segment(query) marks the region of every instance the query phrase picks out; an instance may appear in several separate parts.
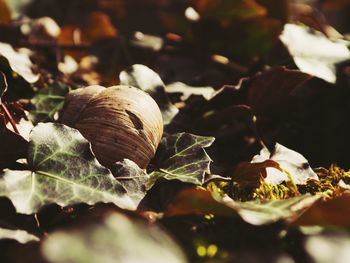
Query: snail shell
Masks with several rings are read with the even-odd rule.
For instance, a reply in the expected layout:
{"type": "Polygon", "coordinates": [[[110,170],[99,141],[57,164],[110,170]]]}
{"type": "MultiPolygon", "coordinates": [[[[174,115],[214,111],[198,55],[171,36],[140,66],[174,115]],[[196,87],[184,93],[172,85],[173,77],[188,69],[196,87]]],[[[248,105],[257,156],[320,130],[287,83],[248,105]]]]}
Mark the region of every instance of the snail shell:
{"type": "Polygon", "coordinates": [[[95,85],[84,88],[81,88],[70,92],[65,99],[65,105],[60,118],[61,123],[77,129],[81,132],[84,137],[91,142],[92,149],[100,163],[110,168],[114,163],[125,158],[132,160],[142,168],[146,168],[149,162],[153,157],[162,136],[163,130],[163,122],[161,113],[157,104],[148,94],[139,89],[128,86],[114,86],[106,88],[100,86],[95,85]]]}

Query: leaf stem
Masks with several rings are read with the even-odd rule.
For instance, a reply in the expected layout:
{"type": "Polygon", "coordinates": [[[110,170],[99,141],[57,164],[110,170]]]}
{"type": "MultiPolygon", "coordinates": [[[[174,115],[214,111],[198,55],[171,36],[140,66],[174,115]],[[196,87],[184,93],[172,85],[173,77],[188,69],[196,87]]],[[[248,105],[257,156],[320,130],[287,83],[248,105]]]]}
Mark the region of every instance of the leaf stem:
{"type": "Polygon", "coordinates": [[[5,114],[8,120],[13,128],[14,131],[18,134],[20,134],[18,130],[15,122],[7,108],[4,103],[0,103],[0,106],[2,110],[5,114]]]}

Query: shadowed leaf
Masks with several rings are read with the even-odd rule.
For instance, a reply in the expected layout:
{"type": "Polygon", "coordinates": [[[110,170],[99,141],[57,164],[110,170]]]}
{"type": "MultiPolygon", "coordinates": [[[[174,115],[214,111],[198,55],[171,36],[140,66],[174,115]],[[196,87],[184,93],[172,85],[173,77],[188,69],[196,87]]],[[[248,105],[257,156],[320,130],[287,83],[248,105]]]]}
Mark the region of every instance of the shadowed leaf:
{"type": "Polygon", "coordinates": [[[28,145],[28,141],[20,135],[10,130],[6,126],[6,122],[4,116],[0,113],[0,139],[1,143],[0,152],[0,169],[3,168],[17,160],[17,159],[25,157],[28,145]]]}
{"type": "Polygon", "coordinates": [[[263,72],[253,77],[252,81],[249,86],[249,92],[248,97],[249,105],[253,107],[256,112],[260,113],[264,112],[268,110],[276,110],[276,106],[282,105],[291,95],[293,91],[306,81],[313,77],[310,75],[297,70],[290,70],[283,67],[277,67],[264,72],[263,72]]]}
{"type": "Polygon", "coordinates": [[[141,201],[146,194],[147,187],[149,183],[150,176],[135,163],[133,161],[126,159],[122,161],[118,162],[112,167],[111,171],[116,178],[123,186],[127,192],[130,197],[134,200],[141,201]]]}
{"type": "Polygon", "coordinates": [[[199,95],[203,96],[206,100],[210,100],[212,96],[213,96],[215,92],[214,88],[208,86],[204,87],[201,87],[189,86],[184,83],[180,82],[176,82],[171,84],[170,84],[165,87],[167,93],[179,93],[184,94],[181,96],[181,100],[184,101],[188,99],[191,95],[199,95]]]}
{"type": "Polygon", "coordinates": [[[163,138],[160,145],[159,145],[155,164],[157,169],[150,174],[151,180],[155,180],[162,178],[169,180],[179,180],[186,183],[192,183],[200,186],[203,182],[205,173],[210,173],[209,167],[211,160],[203,148],[209,147],[214,141],[214,137],[208,137],[198,136],[186,133],[177,133],[179,134],[168,135],[163,138]]]}
{"type": "Polygon", "coordinates": [[[39,92],[35,95],[31,101],[34,106],[34,110],[31,111],[32,119],[33,117],[35,123],[46,121],[52,121],[57,120],[56,115],[58,111],[62,109],[64,104],[65,95],[69,92],[69,87],[62,83],[56,83],[51,85],[46,89],[39,92]]]}
{"type": "Polygon", "coordinates": [[[223,18],[223,17],[233,19],[249,19],[266,15],[267,11],[265,8],[260,5],[254,0],[233,1],[231,0],[198,0],[197,3],[197,8],[200,14],[205,18],[215,19],[219,20],[223,18]]]}

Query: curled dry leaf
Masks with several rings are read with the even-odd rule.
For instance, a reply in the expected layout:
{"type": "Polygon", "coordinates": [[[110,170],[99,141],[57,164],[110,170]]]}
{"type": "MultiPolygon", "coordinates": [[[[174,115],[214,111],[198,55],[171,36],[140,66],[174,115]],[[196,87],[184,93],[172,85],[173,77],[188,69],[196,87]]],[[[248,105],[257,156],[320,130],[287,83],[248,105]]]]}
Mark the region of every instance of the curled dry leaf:
{"type": "Polygon", "coordinates": [[[120,83],[124,85],[130,85],[138,88],[150,94],[157,103],[162,113],[164,124],[169,124],[176,114],[178,113],[178,109],[171,103],[169,98],[165,91],[165,86],[158,74],[151,69],[144,65],[139,64],[135,64],[130,68],[126,70],[121,72],[119,76],[120,83]]]}
{"type": "Polygon", "coordinates": [[[128,86],[114,86],[107,88],[99,86],[91,86],[75,90],[70,92],[65,99],[65,107],[60,119],[62,123],[77,129],[91,142],[93,150],[98,160],[105,166],[110,167],[117,161],[121,161],[125,158],[133,161],[138,164],[141,168],[146,168],[149,162],[153,157],[155,153],[162,136],[163,130],[163,123],[161,113],[155,101],[146,93],[139,89],[128,86]]]}
{"type": "Polygon", "coordinates": [[[283,170],[278,163],[272,160],[266,160],[262,162],[253,163],[245,162],[240,163],[236,168],[233,174],[232,180],[233,180],[238,183],[241,187],[248,187],[257,188],[260,184],[260,182],[264,180],[267,176],[268,172],[268,168],[272,169],[273,168],[283,173],[283,170]]]}

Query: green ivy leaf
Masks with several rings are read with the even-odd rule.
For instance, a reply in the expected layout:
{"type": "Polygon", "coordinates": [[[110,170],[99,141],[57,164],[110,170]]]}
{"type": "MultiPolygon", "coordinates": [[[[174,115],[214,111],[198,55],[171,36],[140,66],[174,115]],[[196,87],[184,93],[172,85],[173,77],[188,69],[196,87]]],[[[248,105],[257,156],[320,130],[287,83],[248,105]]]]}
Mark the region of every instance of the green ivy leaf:
{"type": "Polygon", "coordinates": [[[215,138],[209,137],[199,136],[187,133],[179,133],[175,134],[164,136],[158,148],[155,162],[156,168],[151,174],[151,178],[155,179],[164,178],[168,180],[179,180],[186,183],[190,183],[200,185],[203,183],[205,174],[210,172],[209,167],[211,160],[203,148],[209,147],[214,142],[215,138]]]}
{"type": "Polygon", "coordinates": [[[115,163],[111,170],[113,174],[126,190],[128,194],[132,199],[140,201],[143,199],[146,194],[148,188],[147,186],[150,180],[150,176],[146,172],[146,171],[141,169],[136,163],[128,159],[123,159],[125,160],[115,163]]]}
{"type": "Polygon", "coordinates": [[[44,121],[52,121],[57,120],[56,115],[62,108],[64,104],[64,100],[65,96],[69,91],[69,87],[62,83],[58,82],[51,85],[46,89],[42,90],[35,95],[31,101],[34,106],[34,110],[31,111],[31,115],[34,122],[36,123],[44,121]]]}
{"type": "Polygon", "coordinates": [[[176,263],[185,263],[187,261],[183,253],[177,244],[166,234],[158,228],[146,224],[140,221],[131,219],[119,213],[114,212],[106,215],[100,221],[92,220],[86,224],[73,227],[53,233],[44,241],[42,248],[43,254],[49,262],[56,263],[73,262],[71,263],[100,262],[132,262],[155,263],[159,262],[176,263]]]}
{"type": "Polygon", "coordinates": [[[136,87],[150,94],[157,103],[162,113],[164,124],[169,124],[173,118],[178,112],[178,109],[171,103],[169,98],[165,90],[165,86],[158,74],[151,69],[146,66],[139,64],[135,64],[130,68],[120,73],[119,77],[121,85],[128,85],[136,87]]]}
{"type": "Polygon", "coordinates": [[[92,152],[91,147],[87,140],[76,130],[60,124],[50,123],[40,123],[32,130],[27,159],[30,169],[21,171],[5,170],[0,176],[0,196],[5,196],[10,199],[19,213],[29,214],[38,212],[40,208],[51,203],[55,203],[62,206],[66,206],[81,203],[94,204],[98,202],[111,202],[122,208],[131,209],[136,209],[139,201],[130,198],[122,184],[115,179],[109,170],[99,164],[92,152]]]}
{"type": "Polygon", "coordinates": [[[10,229],[0,228],[0,240],[3,239],[9,239],[19,241],[17,242],[24,244],[33,241],[39,241],[39,238],[23,230],[14,230],[10,229]]]}
{"type": "Polygon", "coordinates": [[[290,24],[284,26],[284,30],[280,38],[281,40],[286,46],[293,57],[296,64],[300,70],[309,74],[313,75],[326,81],[332,83],[336,83],[336,64],[346,60],[350,59],[350,52],[348,48],[348,42],[339,40],[337,41],[331,41],[326,36],[321,33],[316,31],[312,31],[307,27],[290,24]]]}

